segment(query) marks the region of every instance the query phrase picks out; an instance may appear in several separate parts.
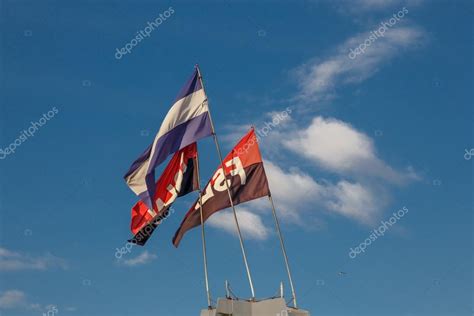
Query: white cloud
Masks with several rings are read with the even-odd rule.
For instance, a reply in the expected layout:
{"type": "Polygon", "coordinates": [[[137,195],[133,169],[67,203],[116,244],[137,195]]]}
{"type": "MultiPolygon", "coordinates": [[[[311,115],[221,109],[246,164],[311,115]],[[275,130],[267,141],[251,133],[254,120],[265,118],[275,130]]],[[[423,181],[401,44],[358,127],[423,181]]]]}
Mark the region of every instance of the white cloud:
{"type": "MultiPolygon", "coordinates": [[[[243,237],[258,240],[263,240],[267,239],[270,233],[268,227],[265,226],[260,216],[250,211],[239,205],[236,209],[239,224],[243,237]]],[[[231,234],[236,234],[236,228],[234,216],[232,210],[224,210],[216,213],[208,219],[207,223],[211,226],[222,230],[231,234]]]]}
{"type": "Polygon", "coordinates": [[[382,11],[386,12],[387,9],[393,9],[400,8],[404,6],[413,7],[421,4],[424,0],[340,0],[336,2],[332,2],[337,6],[339,13],[360,14],[372,12],[382,11]]]}
{"type": "Polygon", "coordinates": [[[130,267],[147,264],[157,258],[157,256],[148,252],[146,249],[145,251],[141,253],[141,254],[134,258],[129,259],[121,260],[119,262],[126,266],[130,266],[130,267]]]}
{"type": "Polygon", "coordinates": [[[370,36],[370,32],[359,34],[350,38],[338,47],[334,55],[325,59],[313,60],[306,63],[299,67],[294,71],[299,82],[299,92],[297,99],[305,101],[317,101],[330,99],[336,95],[336,87],[340,87],[348,84],[361,82],[369,78],[379,70],[383,63],[388,61],[400,53],[405,49],[416,46],[425,35],[423,31],[417,27],[403,26],[405,27],[394,26],[386,31],[384,37],[380,37],[374,41],[371,45],[366,48],[365,53],[359,55],[354,59],[349,58],[350,49],[354,49],[361,44],[370,36]]]}
{"type": "Polygon", "coordinates": [[[5,248],[0,247],[0,271],[9,271],[32,270],[46,270],[49,268],[53,268],[57,267],[63,269],[67,269],[67,265],[65,260],[48,253],[44,255],[36,257],[21,253],[11,251],[5,248]]]}
{"type": "MultiPolygon", "coordinates": [[[[284,224],[294,224],[304,227],[312,227],[319,229],[324,222],[322,216],[329,214],[342,216],[362,224],[370,225],[381,218],[390,198],[386,188],[388,183],[401,185],[420,178],[410,166],[404,170],[395,169],[379,158],[373,139],[348,123],[332,118],[324,118],[319,116],[314,118],[307,127],[300,128],[294,121],[273,130],[267,136],[260,139],[260,147],[265,151],[264,160],[266,172],[278,214],[284,224]],[[331,172],[340,178],[336,181],[331,181],[318,177],[318,180],[306,172],[294,167],[294,157],[290,157],[285,149],[289,149],[296,155],[321,168],[331,172]],[[273,161],[267,160],[265,156],[279,157],[288,162],[285,169],[273,161]]],[[[262,216],[271,214],[270,204],[265,197],[245,205],[254,213],[258,214],[259,224],[262,216]]],[[[213,225],[231,231],[236,230],[232,221],[224,221],[218,216],[212,218],[213,225]]],[[[265,230],[259,225],[252,227],[258,232],[265,230]]],[[[258,240],[263,234],[250,231],[258,240]]]]}
{"type": "Polygon", "coordinates": [[[13,289],[11,290],[7,290],[0,294],[0,310],[8,310],[19,309],[37,311],[44,311],[45,309],[40,304],[28,302],[26,294],[19,290],[13,289]]]}
{"type": "MultiPolygon", "coordinates": [[[[317,183],[312,177],[296,169],[286,172],[274,163],[270,161],[265,161],[265,168],[273,198],[275,202],[278,213],[287,222],[297,223],[301,222],[300,214],[301,210],[305,209],[310,203],[322,199],[325,193],[325,187],[317,183]]],[[[268,202],[264,201],[268,204],[261,205],[264,208],[269,207],[268,202]]]]}
{"type": "MultiPolygon", "coordinates": [[[[296,119],[293,117],[277,128],[271,130],[267,137],[261,137],[260,144],[265,153],[271,153],[272,160],[290,161],[290,167],[283,169],[278,164],[265,160],[266,169],[277,210],[286,223],[294,223],[304,226],[316,216],[325,213],[340,215],[364,224],[372,224],[381,217],[389,199],[386,188],[388,183],[401,185],[420,178],[410,166],[405,170],[395,169],[380,158],[372,139],[346,122],[331,118],[315,117],[307,128],[297,126],[296,119]],[[281,149],[289,149],[296,155],[332,173],[340,178],[334,181],[328,181],[322,178],[317,181],[312,176],[292,166],[288,152],[281,149]]],[[[427,38],[426,34],[421,28],[408,24],[408,16],[391,26],[368,45],[363,53],[354,58],[349,57],[350,51],[365,42],[380,25],[376,25],[366,32],[350,37],[335,49],[333,54],[328,57],[311,60],[297,68],[294,72],[299,84],[299,91],[291,101],[315,102],[329,100],[337,95],[337,89],[362,82],[373,76],[386,63],[398,56],[406,50],[417,47],[427,38]]],[[[339,3],[356,6],[359,10],[379,10],[403,4],[419,2],[418,0],[356,0],[339,3]]],[[[254,201],[252,211],[260,215],[269,209],[268,202],[263,200],[254,201]]],[[[230,138],[234,139],[244,131],[242,126],[232,127],[233,133],[230,138]]],[[[233,224],[219,224],[214,225],[226,226],[227,231],[233,229],[233,224]]],[[[380,22],[386,21],[382,17],[380,22]]]]}
{"type": "Polygon", "coordinates": [[[371,186],[356,182],[350,182],[346,180],[342,180],[335,184],[327,181],[322,181],[318,182],[308,175],[296,170],[285,171],[274,163],[267,161],[265,164],[267,173],[278,213],[284,220],[284,222],[296,223],[304,226],[312,216],[319,216],[323,215],[325,211],[332,213],[338,214],[364,224],[369,224],[376,221],[380,217],[382,209],[381,207],[385,202],[385,198],[376,194],[371,186]]]}
{"type": "Polygon", "coordinates": [[[354,219],[365,224],[370,224],[376,221],[376,219],[381,215],[381,208],[379,208],[381,199],[376,197],[370,188],[359,183],[352,183],[344,180],[337,183],[337,185],[328,188],[330,194],[326,204],[329,209],[346,217],[354,219]]]}
{"type": "Polygon", "coordinates": [[[77,310],[77,308],[75,307],[69,306],[71,307],[67,307],[66,306],[65,311],[70,312],[76,312],[77,310]]]}
{"type": "MultiPolygon", "coordinates": [[[[288,161],[288,153],[281,149],[287,149],[315,164],[342,177],[334,183],[321,178],[317,181],[313,177],[290,164],[284,169],[275,162],[264,159],[266,172],[278,214],[284,224],[295,224],[303,227],[314,226],[318,229],[324,221],[320,218],[326,214],[339,215],[363,224],[370,224],[381,218],[384,209],[389,199],[384,187],[386,182],[401,184],[418,177],[413,171],[397,171],[388,165],[378,157],[373,140],[368,136],[345,122],[331,118],[315,117],[308,127],[300,129],[294,124],[282,126],[280,130],[272,130],[269,136],[261,139],[261,145],[266,144],[270,146],[262,146],[272,157],[287,156],[284,160],[288,161]]],[[[255,231],[249,229],[249,233],[260,239],[265,235],[260,216],[271,214],[270,204],[266,198],[250,202],[246,207],[258,215],[258,225],[250,227],[255,231]]],[[[211,218],[211,224],[231,232],[235,230],[231,212],[224,215],[216,215],[211,218]]],[[[269,224],[274,226],[272,218],[269,224]]]]}
{"type": "Polygon", "coordinates": [[[410,166],[406,171],[396,170],[379,158],[373,140],[368,136],[347,123],[333,118],[324,118],[319,116],[314,118],[308,127],[297,130],[281,132],[279,141],[284,147],[322,168],[332,172],[342,178],[334,183],[324,180],[315,181],[311,176],[293,168],[285,171],[274,163],[266,161],[265,165],[274,197],[280,207],[282,215],[293,222],[304,223],[302,215],[307,209],[320,209],[352,219],[363,224],[371,224],[380,218],[389,199],[385,188],[387,183],[404,184],[419,178],[410,166]]]}
{"type": "Polygon", "coordinates": [[[282,141],[283,145],[297,154],[301,155],[328,170],[345,176],[352,175],[357,175],[377,177],[391,182],[400,184],[417,178],[413,171],[400,172],[395,170],[380,159],[377,155],[372,139],[345,122],[331,118],[325,118],[318,116],[313,119],[311,124],[306,128],[287,135],[282,141]]]}
{"type": "Polygon", "coordinates": [[[353,0],[352,2],[354,6],[356,6],[366,8],[377,8],[390,6],[394,4],[395,3],[399,3],[404,1],[396,0],[353,0]]]}
{"type": "Polygon", "coordinates": [[[24,292],[17,290],[8,290],[4,292],[3,292],[0,297],[0,309],[12,309],[23,306],[26,304],[26,297],[24,293],[24,292]]]}
{"type": "Polygon", "coordinates": [[[374,147],[372,141],[364,134],[356,130],[347,123],[333,119],[325,119],[319,116],[314,118],[309,128],[298,131],[294,137],[288,138],[284,141],[284,145],[294,151],[319,162],[325,167],[332,170],[343,171],[351,170],[358,166],[362,160],[375,160],[374,147]]]}

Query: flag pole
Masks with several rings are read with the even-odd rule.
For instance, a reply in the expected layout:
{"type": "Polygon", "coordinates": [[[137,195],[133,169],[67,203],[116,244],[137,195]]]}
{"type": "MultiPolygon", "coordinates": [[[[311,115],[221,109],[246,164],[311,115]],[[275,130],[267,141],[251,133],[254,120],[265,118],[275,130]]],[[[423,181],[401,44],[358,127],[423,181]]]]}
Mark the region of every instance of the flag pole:
{"type": "MultiPolygon", "coordinates": [[[[225,178],[225,183],[230,202],[233,212],[235,222],[237,229],[241,249],[246,270],[252,296],[252,300],[255,300],[255,293],[252,279],[248,263],[245,249],[241,232],[235,208],[230,190],[227,180],[225,178]]],[[[208,112],[211,126],[212,133],[223,172],[225,177],[225,167],[217,137],[214,126],[211,114],[209,108],[208,112]]],[[[204,84],[200,70],[198,65],[195,65],[198,72],[198,76],[202,87],[205,94],[204,84]]],[[[209,102],[207,99],[207,93],[206,96],[206,100],[209,102]]]]}
{"type": "Polygon", "coordinates": [[[199,196],[200,211],[201,229],[202,240],[203,256],[204,265],[205,283],[207,297],[208,309],[212,309],[211,300],[211,296],[209,286],[208,275],[207,256],[206,243],[204,223],[203,217],[202,202],[202,194],[200,178],[199,160],[198,153],[196,156],[196,166],[198,186],[199,196]]]}
{"type": "Polygon", "coordinates": [[[280,227],[279,221],[276,212],[273,200],[271,193],[268,196],[270,202],[272,207],[272,211],[276,226],[279,237],[281,247],[284,258],[285,263],[288,276],[292,293],[293,303],[295,308],[297,308],[297,304],[295,291],[294,287],[291,273],[287,254],[283,238],[280,227]]]}

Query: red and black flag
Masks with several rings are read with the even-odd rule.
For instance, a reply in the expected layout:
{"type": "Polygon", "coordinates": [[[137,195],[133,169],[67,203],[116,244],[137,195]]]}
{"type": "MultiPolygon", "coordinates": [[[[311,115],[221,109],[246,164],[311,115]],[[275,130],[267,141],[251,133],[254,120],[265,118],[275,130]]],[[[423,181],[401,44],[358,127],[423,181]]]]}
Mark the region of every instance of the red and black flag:
{"type": "Polygon", "coordinates": [[[131,212],[131,230],[135,237],[128,241],[143,246],[149,238],[157,226],[168,216],[171,205],[176,198],[187,194],[198,189],[198,179],[196,166],[197,160],[197,147],[196,143],[192,143],[175,153],[169,163],[156,183],[156,188],[153,202],[155,209],[159,211],[156,212],[148,207],[144,202],[140,201],[136,203],[131,212]]]}
{"type": "MultiPolygon", "coordinates": [[[[256,136],[252,128],[239,142],[226,157],[223,161],[225,168],[224,172],[221,167],[215,172],[212,178],[206,186],[202,194],[202,202],[203,218],[205,222],[211,215],[220,210],[227,208],[231,206],[225,181],[227,181],[234,205],[238,204],[269,195],[269,188],[256,136]]],[[[187,213],[173,239],[173,244],[177,247],[186,232],[191,229],[201,224],[199,198],[187,213]]]]}

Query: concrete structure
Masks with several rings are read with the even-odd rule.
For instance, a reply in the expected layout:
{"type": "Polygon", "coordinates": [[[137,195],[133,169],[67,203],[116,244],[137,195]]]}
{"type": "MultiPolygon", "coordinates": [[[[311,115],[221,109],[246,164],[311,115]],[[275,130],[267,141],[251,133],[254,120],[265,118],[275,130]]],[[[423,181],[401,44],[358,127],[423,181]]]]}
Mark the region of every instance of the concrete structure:
{"type": "Polygon", "coordinates": [[[257,301],[236,300],[231,298],[220,298],[217,303],[217,307],[212,309],[207,309],[201,310],[200,316],[310,316],[310,312],[300,309],[295,309],[291,307],[287,307],[284,299],[279,297],[278,298],[268,299],[257,301]]]}

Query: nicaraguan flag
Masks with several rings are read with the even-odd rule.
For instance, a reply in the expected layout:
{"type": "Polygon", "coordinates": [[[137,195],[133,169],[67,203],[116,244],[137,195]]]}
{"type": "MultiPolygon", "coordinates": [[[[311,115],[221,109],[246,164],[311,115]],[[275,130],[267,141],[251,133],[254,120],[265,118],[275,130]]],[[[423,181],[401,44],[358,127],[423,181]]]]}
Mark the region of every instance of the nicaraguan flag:
{"type": "Polygon", "coordinates": [[[151,210],[156,209],[153,204],[152,199],[155,192],[155,177],[154,170],[159,165],[171,154],[204,137],[212,135],[212,131],[206,94],[202,86],[197,67],[196,66],[194,73],[179,93],[174,103],[165,118],[153,142],[132,165],[124,177],[128,185],[151,210]]]}

